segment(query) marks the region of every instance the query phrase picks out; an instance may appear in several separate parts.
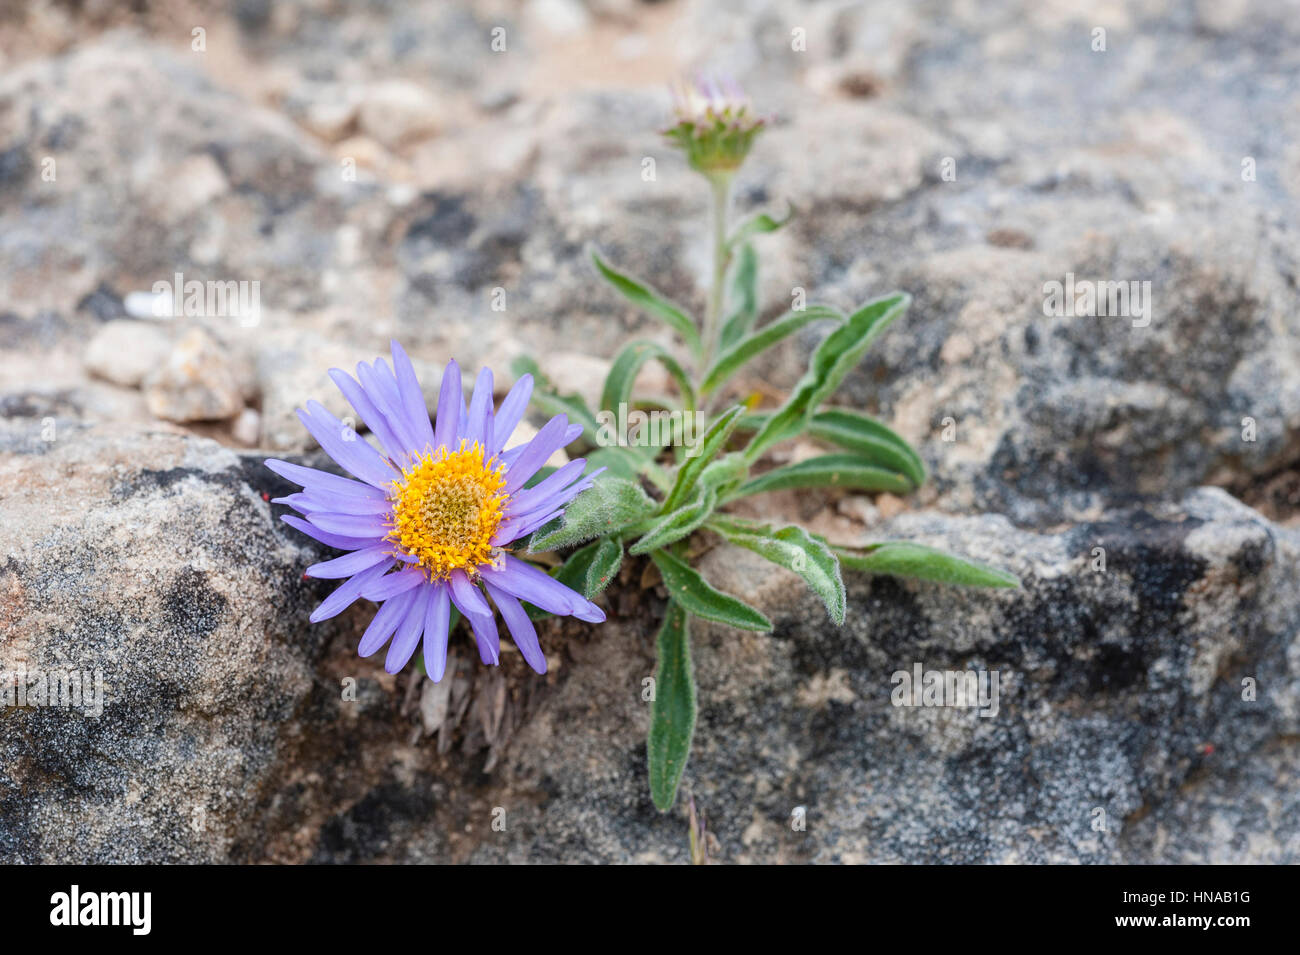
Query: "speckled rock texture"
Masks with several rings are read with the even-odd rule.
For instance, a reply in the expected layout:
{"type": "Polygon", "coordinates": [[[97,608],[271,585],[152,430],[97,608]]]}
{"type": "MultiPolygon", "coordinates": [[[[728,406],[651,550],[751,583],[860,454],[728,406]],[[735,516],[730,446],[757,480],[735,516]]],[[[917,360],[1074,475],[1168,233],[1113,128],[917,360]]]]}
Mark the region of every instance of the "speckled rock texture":
{"type": "MultiPolygon", "coordinates": [[[[105,700],[98,716],[70,707],[0,707],[0,860],[7,862],[685,862],[688,800],[706,820],[712,858],[725,862],[1300,862],[1300,301],[1295,231],[1300,163],[1300,26],[1268,2],[1073,4],[567,0],[349,5],[161,0],[129,5],[37,1],[0,12],[0,678],[14,670],[102,672],[105,700]],[[612,354],[631,336],[671,340],[594,279],[585,250],[590,242],[688,307],[702,306],[708,268],[705,188],[662,143],[669,78],[700,66],[732,71],[773,118],[737,183],[736,212],[796,207],[790,226],[759,241],[764,319],[800,294],[844,308],[899,287],[915,304],[847,380],[836,401],[882,417],[920,449],[933,480],[912,498],[787,492],[747,505],[755,518],[802,522],[844,544],[905,536],[1016,571],[1022,591],[982,592],[859,576],[849,579],[849,622],[836,629],[795,581],[748,554],[701,541],[704,572],[773,618],[770,636],[696,626],[699,724],[678,807],[661,816],[646,793],[643,692],[664,594],[642,562],[630,560],[606,596],[607,625],[549,621],[541,630],[552,671],[536,678],[511,647],[498,670],[483,669],[462,634],[440,687],[354,656],[368,606],[314,627],[305,618],[330,586],[301,576],[324,552],[282,524],[270,499],[290,489],[259,463],[269,453],[321,464],[293,409],[313,398],[347,414],[325,373],[405,343],[432,398],[445,360],[493,364],[503,394],[511,357],[529,351],[566,389],[596,395],[612,354]],[[999,672],[999,711],[894,706],[892,675],[915,667],[999,672]],[[257,321],[217,314],[161,320],[148,312],[152,288],[175,281],[261,283],[257,321]],[[1150,283],[1149,314],[1078,318],[1044,314],[1045,284],[1075,279],[1150,283]]],[[[736,393],[769,402],[799,377],[822,329],[809,326],[735,381],[736,393]]]]}

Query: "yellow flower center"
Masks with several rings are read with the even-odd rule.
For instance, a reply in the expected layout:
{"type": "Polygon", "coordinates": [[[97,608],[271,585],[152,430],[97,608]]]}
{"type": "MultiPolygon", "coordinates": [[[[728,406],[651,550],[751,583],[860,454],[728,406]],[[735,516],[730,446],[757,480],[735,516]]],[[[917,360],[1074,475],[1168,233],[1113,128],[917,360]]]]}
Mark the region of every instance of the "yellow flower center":
{"type": "Polygon", "coordinates": [[[493,560],[492,538],[502,520],[502,511],[508,496],[500,492],[505,482],[504,467],[493,458],[484,461],[485,449],[476,442],[467,448],[463,440],[458,450],[422,454],[409,468],[403,468],[403,480],[394,482],[390,496],[394,503],[389,540],[402,550],[416,558],[431,580],[444,579],[457,569],[472,570],[493,560]]]}

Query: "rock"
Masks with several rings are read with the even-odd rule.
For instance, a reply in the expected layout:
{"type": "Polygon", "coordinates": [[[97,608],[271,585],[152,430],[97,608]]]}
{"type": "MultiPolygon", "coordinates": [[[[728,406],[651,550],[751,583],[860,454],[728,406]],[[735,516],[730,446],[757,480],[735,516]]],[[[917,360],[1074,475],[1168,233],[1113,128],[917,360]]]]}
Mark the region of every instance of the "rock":
{"type": "Polygon", "coordinates": [[[232,436],[237,442],[250,447],[258,445],[261,435],[261,417],[258,412],[250,408],[245,408],[238,414],[231,427],[232,436]]]}
{"type": "MultiPolygon", "coordinates": [[[[391,677],[353,651],[371,611],[361,606],[317,627],[304,620],[330,584],[301,578],[322,551],[274,519],[279,510],[263,499],[289,490],[258,462],[192,437],[94,432],[0,463],[0,592],[6,593],[0,672],[102,671],[106,697],[99,717],[67,707],[18,708],[0,726],[0,756],[12,771],[0,781],[0,857],[7,861],[685,861],[684,806],[660,816],[646,795],[641,680],[653,671],[653,629],[663,601],[649,592],[611,591],[611,621],[597,628],[554,620],[541,629],[552,672],[530,676],[512,649],[498,672],[477,665],[465,635],[456,634],[447,692],[430,694],[416,672],[391,677]],[[505,807],[510,840],[491,830],[494,807],[505,807]],[[494,753],[487,776],[475,753],[494,753]]],[[[883,530],[1018,570],[1025,590],[989,592],[850,575],[848,624],[837,630],[792,575],[771,572],[755,554],[717,547],[700,564],[711,580],[768,612],[777,628],[767,636],[696,624],[693,641],[702,705],[685,786],[707,817],[722,861],[1297,862],[1296,793],[1284,782],[1299,760],[1300,692],[1292,643],[1300,619],[1299,540],[1214,488],[1150,511],[1123,511],[1048,533],[1018,530],[1001,517],[959,518],[932,511],[905,513],[883,530]],[[981,668],[1000,672],[998,711],[892,706],[893,674],[919,663],[930,669],[981,668]],[[791,830],[794,807],[805,806],[807,829],[791,830]],[[1258,698],[1243,698],[1244,678],[1256,680],[1258,698]],[[1095,571],[1095,547],[1106,549],[1105,571],[1095,571]],[[1108,829],[1092,829],[1100,808],[1108,829]]]]}
{"type": "Polygon", "coordinates": [[[239,413],[243,406],[239,376],[225,350],[210,336],[197,327],[183,335],[170,351],[161,365],[148,374],[144,382],[145,397],[150,411],[158,417],[177,422],[189,422],[227,419],[239,413]]]}
{"type": "Polygon", "coordinates": [[[0,756],[8,770],[0,779],[0,855],[8,861],[75,858],[122,862],[213,862],[234,857],[259,831],[256,793],[283,752],[283,724],[311,687],[310,649],[324,633],[299,626],[312,598],[306,590],[287,598],[281,590],[301,580],[301,568],[312,553],[307,541],[276,521],[246,476],[253,466],[212,442],[172,435],[105,434],[56,443],[44,454],[3,459],[4,512],[0,669],[6,675],[77,671],[103,678],[102,714],[85,716],[88,708],[51,706],[10,710],[0,731],[0,756]]]}
{"type": "Polygon", "coordinates": [[[390,149],[396,149],[417,139],[428,137],[438,132],[445,120],[438,99],[422,86],[406,80],[386,80],[372,85],[366,89],[360,103],[358,118],[361,130],[390,149]]]}
{"type": "Polygon", "coordinates": [[[111,382],[129,387],[139,387],[146,377],[166,360],[172,348],[170,337],[166,330],[155,323],[130,320],[113,320],[104,325],[90,341],[86,348],[84,362],[89,372],[111,382]]]}

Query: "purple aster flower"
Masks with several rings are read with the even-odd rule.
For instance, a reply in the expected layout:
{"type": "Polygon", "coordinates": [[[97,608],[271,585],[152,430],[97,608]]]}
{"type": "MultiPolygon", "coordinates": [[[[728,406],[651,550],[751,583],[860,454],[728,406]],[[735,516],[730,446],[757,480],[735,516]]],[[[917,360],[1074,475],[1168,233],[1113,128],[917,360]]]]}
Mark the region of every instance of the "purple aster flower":
{"type": "Polygon", "coordinates": [[[431,424],[421,389],[408,356],[394,340],[391,370],[382,358],[357,365],[357,379],[335,368],[329,374],[380,443],[382,451],[361,440],[316,401],[297,415],[324,450],[359,481],[274,459],[265,462],[273,471],[301,486],[303,491],[276,500],[301,513],[281,518],[312,538],[349,553],[307,568],[307,576],[345,580],[309,617],[313,623],[335,616],[363,596],[381,604],[359,643],[360,656],[370,656],[391,641],[384,668],[392,674],[405,667],[423,638],[426,673],[437,682],[445,673],[450,609],[453,604],[470,623],[483,663],[499,664],[499,637],[491,597],[528,665],[541,674],[547,670],[536,632],[521,600],[554,614],[600,623],[606,616],[594,603],[509,552],[508,545],[561,515],[567,503],[592,484],[582,459],[570,462],[528,489],[525,485],[555,452],[579,437],[582,427],[557,414],[526,444],[503,450],[523,415],[532,392],[532,376],[523,376],[494,411],[492,374],[486,367],[479,373],[469,406],[465,404],[459,366],[452,360],[443,374],[435,422],[431,424]]]}

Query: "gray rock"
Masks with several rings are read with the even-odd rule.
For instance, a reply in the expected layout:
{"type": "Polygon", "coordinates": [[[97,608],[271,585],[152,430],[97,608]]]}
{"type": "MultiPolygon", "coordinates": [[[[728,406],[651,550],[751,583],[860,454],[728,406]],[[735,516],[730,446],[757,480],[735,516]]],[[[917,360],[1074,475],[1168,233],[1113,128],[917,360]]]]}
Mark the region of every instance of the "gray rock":
{"type": "Polygon", "coordinates": [[[171,350],[171,338],[166,329],[156,323],[128,320],[114,320],[105,324],[86,346],[85,361],[87,371],[114,383],[129,387],[138,387],[150,373],[163,364],[171,350]]]}
{"type": "MultiPolygon", "coordinates": [[[[641,681],[653,672],[653,626],[663,598],[637,588],[635,566],[610,595],[611,622],[597,628],[554,620],[542,628],[552,672],[539,679],[509,650],[500,672],[478,666],[458,633],[446,699],[430,699],[417,672],[394,677],[352,654],[370,611],[361,607],[316,627],[305,616],[330,585],[300,576],[321,552],[277,521],[266,499],[287,488],[257,462],[198,438],[89,432],[6,462],[1,469],[5,610],[0,669],[102,671],[107,697],[99,717],[66,707],[19,708],[1,726],[0,855],[8,861],[633,861],[686,859],[684,808],[661,817],[646,795],[641,681]],[[495,809],[505,810],[506,831],[491,828],[495,809]]],[[[837,630],[794,578],[768,571],[750,553],[715,548],[700,565],[714,581],[766,610],[777,626],[768,636],[697,625],[693,640],[702,707],[685,789],[706,817],[722,861],[1296,861],[1295,795],[1283,781],[1295,763],[1300,697],[1294,642],[1300,612],[1296,538],[1214,488],[1153,510],[1119,512],[1046,534],[1014,529],[1003,517],[962,518],[924,511],[899,516],[884,530],[1018,570],[1024,591],[985,592],[853,576],[848,625],[837,630]],[[893,707],[891,675],[919,663],[929,668],[999,670],[1000,707],[990,719],[969,709],[893,707]],[[1258,699],[1242,699],[1244,677],[1257,681],[1258,699]],[[806,830],[788,825],[797,806],[805,807],[806,830]],[[1093,570],[1094,547],[1106,549],[1106,571],[1093,570]],[[1108,830],[1091,829],[1100,808],[1108,830]]]]}
{"type": "Polygon", "coordinates": [[[228,419],[239,413],[244,406],[238,375],[225,349],[199,328],[193,328],[177,341],[161,363],[148,374],[143,383],[147,403],[151,412],[158,417],[177,422],[196,422],[228,419]]]}

